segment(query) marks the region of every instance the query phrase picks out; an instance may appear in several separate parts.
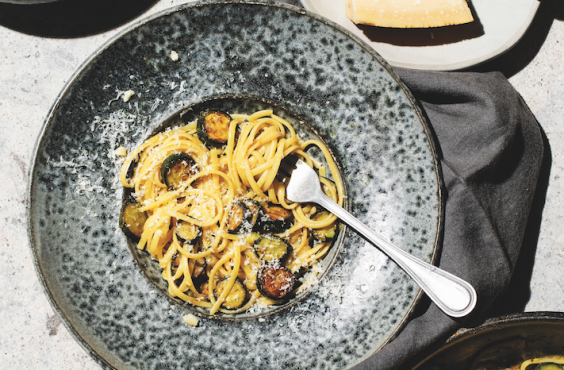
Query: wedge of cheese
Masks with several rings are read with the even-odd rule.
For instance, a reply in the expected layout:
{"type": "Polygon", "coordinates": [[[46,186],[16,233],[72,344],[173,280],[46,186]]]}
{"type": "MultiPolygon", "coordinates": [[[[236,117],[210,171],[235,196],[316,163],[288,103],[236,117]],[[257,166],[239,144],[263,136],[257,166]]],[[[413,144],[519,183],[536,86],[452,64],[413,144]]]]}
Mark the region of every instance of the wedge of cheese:
{"type": "Polygon", "coordinates": [[[451,25],[468,23],[473,21],[473,17],[466,0],[346,0],[346,15],[355,23],[382,27],[403,28],[421,28],[438,27],[451,25]]]}

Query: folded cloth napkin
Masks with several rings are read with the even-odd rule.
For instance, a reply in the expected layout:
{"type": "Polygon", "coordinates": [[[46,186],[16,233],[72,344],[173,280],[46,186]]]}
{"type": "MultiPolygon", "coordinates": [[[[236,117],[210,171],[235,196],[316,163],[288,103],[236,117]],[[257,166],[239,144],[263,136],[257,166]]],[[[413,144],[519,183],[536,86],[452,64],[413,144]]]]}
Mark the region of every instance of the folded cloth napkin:
{"type": "Polygon", "coordinates": [[[396,69],[401,78],[411,90],[427,116],[435,136],[446,192],[444,240],[439,265],[443,269],[453,273],[471,283],[478,293],[478,303],[473,313],[465,319],[454,319],[447,316],[434,305],[428,303],[419,309],[419,315],[410,321],[396,337],[378,352],[353,368],[359,370],[408,369],[416,356],[431,346],[445,340],[459,328],[482,319],[486,311],[509,283],[520,250],[543,156],[543,141],[537,121],[519,95],[501,73],[426,72],[396,69]]]}

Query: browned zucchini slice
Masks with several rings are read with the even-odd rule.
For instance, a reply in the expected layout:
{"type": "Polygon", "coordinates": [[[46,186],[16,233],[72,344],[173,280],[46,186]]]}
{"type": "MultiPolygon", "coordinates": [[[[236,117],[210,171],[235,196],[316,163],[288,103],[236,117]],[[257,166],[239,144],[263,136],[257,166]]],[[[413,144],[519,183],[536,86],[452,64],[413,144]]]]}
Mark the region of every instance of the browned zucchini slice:
{"type": "Polygon", "coordinates": [[[205,258],[198,258],[200,259],[196,259],[192,270],[192,275],[193,279],[196,279],[202,277],[205,273],[207,264],[205,258]]]}
{"type": "Polygon", "coordinates": [[[257,287],[264,296],[277,300],[286,298],[293,290],[296,282],[294,274],[287,268],[278,264],[269,264],[260,269],[257,275],[257,287]]]}
{"type": "Polygon", "coordinates": [[[232,119],[227,113],[216,110],[201,112],[197,124],[197,133],[199,138],[206,144],[217,147],[225,145],[227,143],[229,135],[229,129],[232,119]]]}
{"type": "MultiPolygon", "coordinates": [[[[337,233],[337,223],[335,222],[323,228],[316,229],[312,229],[312,232],[315,238],[323,242],[330,241],[334,239],[337,233]]],[[[312,219],[314,221],[321,221],[325,219],[332,214],[326,211],[321,211],[314,215],[312,219]]]]}
{"type": "Polygon", "coordinates": [[[289,255],[293,248],[285,241],[281,238],[277,236],[269,234],[266,234],[261,237],[255,241],[254,246],[255,251],[259,258],[264,261],[268,262],[283,261],[289,255]]]}
{"type": "Polygon", "coordinates": [[[199,226],[186,221],[178,220],[175,229],[175,234],[179,241],[185,244],[191,245],[195,245],[201,236],[202,234],[202,228],[199,226]]]}
{"type": "Polygon", "coordinates": [[[251,218],[249,221],[249,226],[251,230],[253,230],[257,224],[261,213],[262,207],[259,202],[253,199],[248,198],[244,198],[242,201],[247,207],[251,213],[251,218]]]}
{"type": "Polygon", "coordinates": [[[264,231],[268,232],[277,233],[282,232],[292,226],[293,215],[292,212],[278,205],[272,203],[268,203],[262,207],[258,221],[258,227],[264,231]]]}
{"type": "MultiPolygon", "coordinates": [[[[235,309],[241,307],[245,303],[247,296],[247,290],[243,283],[237,277],[233,286],[225,299],[222,304],[222,307],[229,309],[235,309]]],[[[228,283],[229,278],[225,278],[218,283],[215,288],[214,293],[215,298],[218,299],[221,295],[228,283]]]]}
{"type": "Polygon", "coordinates": [[[257,222],[261,207],[259,203],[249,198],[245,198],[233,203],[231,208],[227,226],[228,233],[238,234],[252,231],[257,222]]]}
{"type": "Polygon", "coordinates": [[[198,167],[194,159],[186,153],[173,153],[164,160],[161,166],[161,179],[166,184],[169,189],[178,189],[183,183],[187,181],[193,176],[199,172],[198,167]]]}
{"type": "Polygon", "coordinates": [[[227,229],[229,233],[234,234],[239,233],[243,227],[244,222],[245,214],[249,212],[247,208],[243,203],[239,202],[234,202],[231,207],[228,218],[227,223],[227,229]]]}
{"type": "Polygon", "coordinates": [[[181,254],[177,251],[176,250],[171,260],[171,275],[173,278],[177,271],[181,260],[180,255],[181,254]]]}
{"type": "Polygon", "coordinates": [[[147,213],[140,210],[142,204],[135,202],[128,202],[122,207],[122,211],[120,217],[120,227],[128,237],[135,240],[139,240],[143,232],[144,225],[148,217],[147,213]]]}
{"type": "Polygon", "coordinates": [[[208,297],[208,295],[209,289],[208,291],[209,285],[209,281],[207,280],[202,283],[201,283],[199,287],[199,291],[206,299],[207,301],[208,297]]]}

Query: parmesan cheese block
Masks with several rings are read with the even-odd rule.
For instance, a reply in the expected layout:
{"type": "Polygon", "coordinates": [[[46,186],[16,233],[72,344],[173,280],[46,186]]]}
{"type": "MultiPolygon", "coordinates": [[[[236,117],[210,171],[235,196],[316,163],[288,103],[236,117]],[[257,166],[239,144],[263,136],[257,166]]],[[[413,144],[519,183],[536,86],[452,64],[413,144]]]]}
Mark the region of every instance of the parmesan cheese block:
{"type": "Polygon", "coordinates": [[[468,23],[473,21],[473,17],[466,1],[467,0],[346,0],[346,14],[354,23],[370,25],[382,27],[405,28],[421,28],[438,27],[451,25],[468,23]]]}

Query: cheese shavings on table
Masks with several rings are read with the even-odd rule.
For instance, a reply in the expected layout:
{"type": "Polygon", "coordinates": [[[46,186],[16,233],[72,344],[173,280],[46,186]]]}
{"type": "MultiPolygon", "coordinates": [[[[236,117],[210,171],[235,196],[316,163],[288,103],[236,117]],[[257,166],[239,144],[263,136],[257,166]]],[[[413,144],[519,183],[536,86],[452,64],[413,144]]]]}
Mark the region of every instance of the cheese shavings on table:
{"type": "Polygon", "coordinates": [[[362,24],[382,27],[403,28],[422,28],[437,27],[468,23],[473,21],[473,17],[466,0],[346,0],[346,13],[347,17],[357,24],[362,24]]]}

